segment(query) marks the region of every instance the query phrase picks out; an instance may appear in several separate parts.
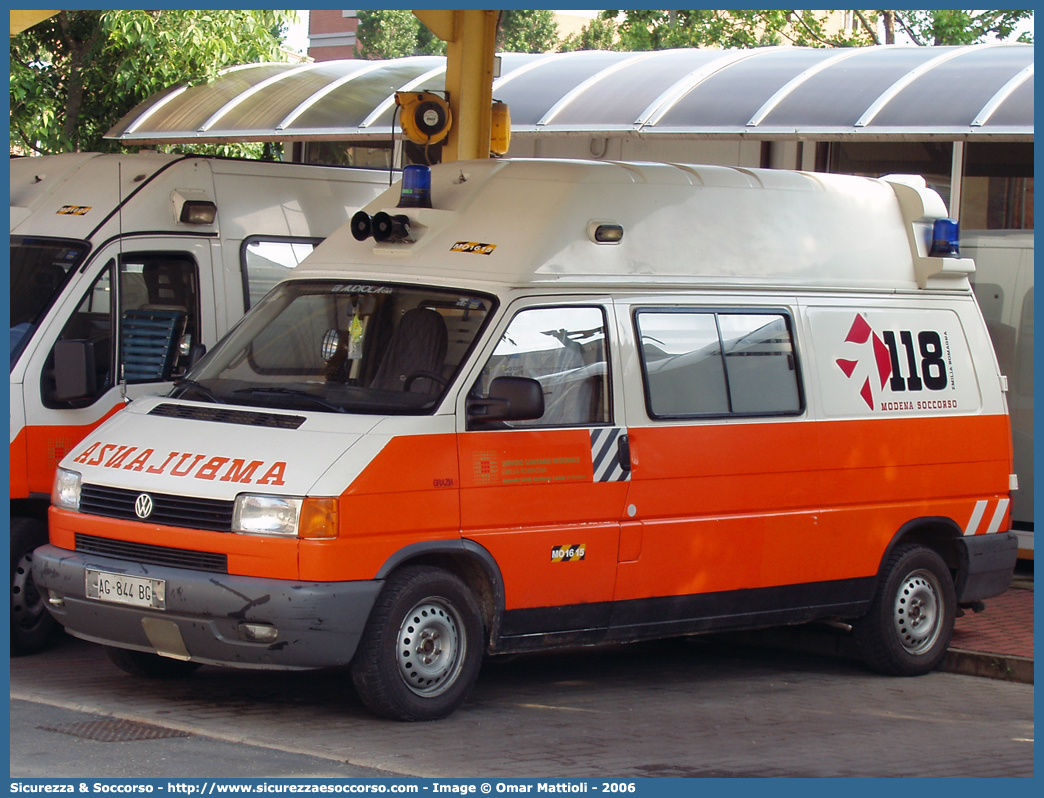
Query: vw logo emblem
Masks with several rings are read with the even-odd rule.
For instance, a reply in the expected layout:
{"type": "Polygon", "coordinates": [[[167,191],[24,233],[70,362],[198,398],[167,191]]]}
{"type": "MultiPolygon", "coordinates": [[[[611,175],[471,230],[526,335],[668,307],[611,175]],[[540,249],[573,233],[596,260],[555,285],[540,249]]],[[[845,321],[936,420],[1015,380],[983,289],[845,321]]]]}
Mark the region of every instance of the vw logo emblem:
{"type": "Polygon", "coordinates": [[[136,498],[134,507],[136,515],[141,519],[145,519],[149,517],[153,511],[154,507],[152,498],[147,494],[143,493],[136,498]]]}

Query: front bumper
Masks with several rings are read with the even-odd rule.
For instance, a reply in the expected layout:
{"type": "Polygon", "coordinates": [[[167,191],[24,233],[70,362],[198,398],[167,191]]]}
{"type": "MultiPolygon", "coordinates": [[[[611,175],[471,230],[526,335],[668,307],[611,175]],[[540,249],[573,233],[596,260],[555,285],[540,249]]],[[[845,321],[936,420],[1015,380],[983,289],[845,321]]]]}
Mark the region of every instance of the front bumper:
{"type": "Polygon", "coordinates": [[[47,607],[72,635],[94,642],[205,663],[248,668],[291,669],[343,666],[350,662],[382,584],[381,580],[331,583],[299,582],[200,572],[185,569],[142,564],[45,545],[34,553],[33,576],[37,587],[61,599],[61,605],[47,607]],[[86,597],[86,568],[131,576],[165,580],[166,604],[164,611],[101,601],[86,597]],[[244,623],[269,625],[279,630],[274,642],[256,642],[244,638],[244,623]]]}

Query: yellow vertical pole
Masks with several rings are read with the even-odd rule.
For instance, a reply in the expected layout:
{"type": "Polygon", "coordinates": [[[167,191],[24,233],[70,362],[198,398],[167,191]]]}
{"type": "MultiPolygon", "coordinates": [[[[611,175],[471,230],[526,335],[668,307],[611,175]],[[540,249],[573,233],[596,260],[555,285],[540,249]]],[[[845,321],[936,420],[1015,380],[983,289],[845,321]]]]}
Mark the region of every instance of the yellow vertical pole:
{"type": "Polygon", "coordinates": [[[443,148],[443,162],[489,157],[493,75],[498,12],[486,10],[457,10],[453,11],[414,11],[415,15],[438,37],[447,42],[447,63],[446,84],[451,112],[454,121],[443,148]]]}

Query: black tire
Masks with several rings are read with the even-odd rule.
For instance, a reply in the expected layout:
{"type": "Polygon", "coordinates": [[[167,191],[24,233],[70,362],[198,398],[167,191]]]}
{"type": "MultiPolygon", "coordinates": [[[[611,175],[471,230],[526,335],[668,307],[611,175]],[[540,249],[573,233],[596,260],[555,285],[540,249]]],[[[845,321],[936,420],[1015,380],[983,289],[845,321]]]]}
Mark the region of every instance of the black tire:
{"type": "Polygon", "coordinates": [[[870,611],[854,624],[854,635],[864,660],[871,669],[884,674],[910,676],[925,674],[936,668],[944,658],[952,636],[956,614],[956,602],[953,578],[947,566],[936,552],[924,546],[909,544],[898,547],[890,556],[883,569],[870,611]]]}
{"type": "Polygon", "coordinates": [[[389,576],[372,610],[351,665],[352,680],[360,698],[371,711],[380,716],[403,721],[435,720],[448,716],[462,704],[475,683],[481,663],[483,628],[477,603],[468,587],[455,575],[437,568],[422,566],[406,566],[389,576]]]}
{"type": "Polygon", "coordinates": [[[43,522],[29,518],[12,518],[10,536],[11,548],[11,653],[15,655],[33,654],[48,648],[55,640],[62,627],[47,609],[46,598],[36,589],[31,572],[33,551],[48,541],[47,527],[43,522]]]}
{"type": "Polygon", "coordinates": [[[133,676],[157,679],[177,679],[189,676],[201,667],[200,663],[169,658],[150,653],[107,646],[105,650],[109,658],[118,668],[133,676]]]}

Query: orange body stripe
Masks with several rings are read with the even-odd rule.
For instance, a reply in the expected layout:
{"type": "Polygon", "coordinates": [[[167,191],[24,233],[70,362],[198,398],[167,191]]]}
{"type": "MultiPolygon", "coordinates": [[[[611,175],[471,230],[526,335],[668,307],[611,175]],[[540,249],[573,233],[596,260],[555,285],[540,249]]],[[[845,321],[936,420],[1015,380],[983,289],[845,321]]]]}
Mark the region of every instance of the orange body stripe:
{"type": "Polygon", "coordinates": [[[30,492],[28,478],[27,449],[27,437],[25,428],[21,428],[10,446],[9,468],[10,478],[10,499],[17,499],[28,498],[30,492]]]}
{"type": "Polygon", "coordinates": [[[1006,498],[1012,461],[1006,416],[951,417],[828,422],[795,421],[639,427],[628,429],[633,464],[631,481],[593,482],[588,429],[499,431],[394,437],[339,497],[340,537],[332,540],[296,540],[206,532],[103,519],[52,509],[52,542],[71,549],[75,532],[196,550],[227,552],[230,573],[307,581],[370,580],[393,554],[416,542],[471,538],[491,552],[504,576],[507,609],[539,607],[722,591],[872,576],[892,536],[909,520],[929,516],[950,517],[963,530],[978,501],[1006,498]],[[556,549],[584,546],[584,558],[555,557],[556,549]]]}

